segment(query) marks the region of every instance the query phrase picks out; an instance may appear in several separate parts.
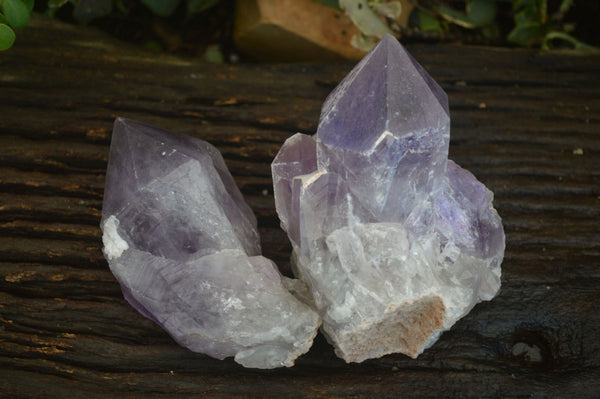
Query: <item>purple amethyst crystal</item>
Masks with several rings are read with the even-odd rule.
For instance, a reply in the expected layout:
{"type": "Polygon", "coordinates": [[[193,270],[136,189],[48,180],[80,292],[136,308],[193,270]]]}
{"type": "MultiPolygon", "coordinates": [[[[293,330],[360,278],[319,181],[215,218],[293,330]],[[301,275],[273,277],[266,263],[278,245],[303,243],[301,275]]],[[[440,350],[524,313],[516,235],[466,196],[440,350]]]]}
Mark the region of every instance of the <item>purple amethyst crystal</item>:
{"type": "Polygon", "coordinates": [[[393,37],[388,35],[350,73],[328,97],[324,103],[318,128],[317,147],[319,169],[337,173],[352,186],[353,193],[376,217],[390,221],[403,221],[415,204],[420,203],[433,191],[439,189],[440,180],[437,176],[443,175],[448,152],[450,121],[446,94],[393,37]],[[403,207],[397,207],[397,199],[403,197],[403,207]]]}
{"type": "Polygon", "coordinates": [[[298,133],[286,141],[272,165],[277,213],[292,242],[294,273],[309,286],[317,310],[323,319],[323,330],[339,356],[349,362],[357,362],[397,351],[415,358],[478,302],[492,299],[500,288],[500,266],[504,252],[504,234],[500,218],[492,205],[493,194],[471,174],[447,159],[450,123],[448,103],[445,93],[393,37],[388,35],[359,63],[328,97],[323,106],[317,134],[313,137],[298,133]]]}
{"type": "Polygon", "coordinates": [[[318,315],[288,292],[300,289],[301,282],[282,277],[273,263],[260,255],[260,244],[255,217],[243,198],[218,151],[208,143],[194,138],[174,134],[137,122],[120,118],[115,121],[108,165],[101,226],[103,231],[104,252],[112,272],[121,284],[124,296],[138,311],[161,326],[181,345],[220,359],[230,356],[246,367],[269,368],[293,365],[295,358],[309,350],[320,321],[318,315]]]}

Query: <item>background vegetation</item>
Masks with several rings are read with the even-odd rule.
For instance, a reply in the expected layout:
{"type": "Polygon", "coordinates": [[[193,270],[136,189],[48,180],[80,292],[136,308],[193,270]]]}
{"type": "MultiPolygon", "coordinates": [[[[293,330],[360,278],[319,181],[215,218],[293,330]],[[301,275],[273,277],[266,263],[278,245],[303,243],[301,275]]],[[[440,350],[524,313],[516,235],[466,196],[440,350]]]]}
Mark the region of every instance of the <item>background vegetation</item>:
{"type": "MultiPolygon", "coordinates": [[[[411,0],[414,7],[411,13],[408,26],[400,26],[396,21],[401,8],[399,1],[381,0],[314,0],[346,12],[365,37],[385,31],[391,32],[407,41],[455,41],[481,44],[534,47],[545,49],[563,48],[581,50],[597,50],[600,45],[600,1],[596,0],[538,0],[411,0]]],[[[31,11],[35,11],[75,23],[96,25],[119,38],[141,44],[154,50],[200,55],[213,62],[233,61],[237,59],[231,39],[234,0],[37,0],[0,0],[0,50],[6,50],[14,44],[17,32],[29,23],[31,11]]]]}

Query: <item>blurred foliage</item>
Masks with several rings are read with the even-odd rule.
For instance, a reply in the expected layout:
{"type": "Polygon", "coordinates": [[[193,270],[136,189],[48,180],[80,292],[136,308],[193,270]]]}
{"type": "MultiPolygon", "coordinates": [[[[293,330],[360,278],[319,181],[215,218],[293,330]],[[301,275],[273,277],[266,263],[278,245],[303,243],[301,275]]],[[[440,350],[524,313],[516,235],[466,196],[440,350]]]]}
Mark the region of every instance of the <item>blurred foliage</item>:
{"type": "MultiPolygon", "coordinates": [[[[409,19],[409,27],[401,27],[398,22],[402,11],[402,1],[388,0],[312,0],[345,12],[357,27],[360,33],[352,38],[353,45],[364,50],[370,49],[378,39],[387,33],[402,34],[406,29],[424,33],[434,38],[454,38],[469,37],[470,33],[484,39],[477,42],[500,44],[508,43],[520,46],[547,49],[565,48],[580,50],[599,50],[597,48],[584,43],[574,36],[575,24],[568,21],[567,15],[574,7],[574,0],[410,0],[414,6],[409,19]]],[[[223,9],[231,15],[225,17],[233,20],[233,14],[224,0],[45,0],[35,8],[53,15],[66,9],[77,23],[86,24],[109,16],[122,15],[123,25],[145,8],[150,16],[154,15],[153,28],[161,31],[161,41],[151,36],[144,40],[146,47],[156,51],[172,50],[175,45],[169,44],[178,40],[166,24],[161,25],[157,20],[170,18],[175,14],[186,21],[194,15],[203,13],[221,3],[216,9],[223,9]]],[[[10,48],[16,39],[15,31],[24,27],[29,23],[31,11],[34,6],[34,0],[0,0],[0,51],[10,48]]],[[[207,48],[202,57],[211,62],[223,62],[224,58],[220,45],[207,48]]]]}
{"type": "MultiPolygon", "coordinates": [[[[182,0],[139,0],[146,6],[156,15],[163,17],[167,17],[173,14],[173,13],[179,6],[182,2],[182,0]]],[[[193,14],[202,12],[216,5],[220,0],[186,0],[186,9],[189,14],[193,14]]]]}
{"type": "Polygon", "coordinates": [[[515,28],[508,34],[508,40],[513,43],[523,46],[529,47],[540,46],[544,49],[559,48],[568,48],[580,50],[589,50],[598,49],[581,42],[569,34],[574,28],[574,25],[563,22],[565,15],[573,5],[573,0],[562,0],[557,10],[552,13],[548,12],[548,0],[514,0],[513,5],[515,28]]]}
{"type": "MultiPolygon", "coordinates": [[[[354,36],[351,41],[352,45],[362,50],[367,51],[374,46],[377,38],[381,38],[388,33],[393,33],[392,29],[386,23],[387,18],[396,18],[400,15],[386,15],[386,9],[378,8],[376,4],[385,4],[380,2],[374,3],[370,6],[363,0],[339,0],[339,5],[347,14],[359,31],[359,35],[354,36]]],[[[400,2],[394,1],[384,3],[390,5],[396,5],[400,11],[400,2]]]]}
{"type": "MultiPolygon", "coordinates": [[[[159,18],[145,20],[146,24],[150,22],[151,27],[145,26],[143,30],[152,30],[159,35],[160,39],[151,35],[143,40],[143,46],[152,51],[159,52],[170,50],[181,45],[181,39],[178,34],[169,24],[175,21],[183,22],[180,17],[184,16],[184,21],[189,19],[193,16],[204,12],[219,4],[222,0],[48,0],[47,14],[52,16],[66,9],[72,9],[72,16],[75,21],[81,24],[87,24],[95,20],[110,16],[120,15],[119,19],[126,24],[129,18],[137,18],[136,23],[139,19],[140,7],[145,8],[152,14],[159,18]],[[161,18],[164,22],[160,22],[161,18]]],[[[219,46],[207,48],[203,58],[210,62],[221,62],[224,58],[223,54],[216,54],[221,51],[219,46]]]]}
{"type": "MultiPolygon", "coordinates": [[[[69,3],[73,5],[73,15],[74,19],[81,23],[88,23],[93,20],[109,15],[113,11],[113,6],[122,12],[127,13],[127,7],[123,0],[48,0],[48,12],[52,15],[60,8],[69,3]]],[[[185,3],[187,14],[192,15],[202,12],[218,4],[220,0],[137,0],[142,4],[148,8],[152,13],[160,17],[170,17],[178,8],[183,3],[185,3]]]]}
{"type": "MultiPolygon", "coordinates": [[[[583,43],[570,34],[575,28],[575,24],[565,22],[565,16],[573,6],[573,0],[561,0],[556,10],[548,10],[548,0],[446,0],[436,1],[426,0],[413,0],[415,7],[410,17],[410,26],[421,31],[443,34],[448,32],[454,27],[478,33],[485,39],[495,43],[504,40],[510,43],[526,47],[540,47],[544,49],[563,48],[581,50],[598,50],[597,48],[583,43]],[[508,33],[502,33],[499,9],[509,7],[513,25],[508,33]]],[[[362,33],[363,38],[381,37],[392,29],[394,17],[391,13],[383,14],[378,10],[393,9],[398,2],[382,0],[314,0],[327,5],[344,10],[357,27],[362,33]]],[[[371,44],[365,42],[352,42],[356,47],[363,48],[371,44]]]]}
{"type": "Polygon", "coordinates": [[[0,51],[7,50],[12,46],[16,38],[16,35],[14,29],[20,29],[26,27],[29,23],[30,19],[30,15],[34,5],[34,0],[0,0],[0,51]]]}

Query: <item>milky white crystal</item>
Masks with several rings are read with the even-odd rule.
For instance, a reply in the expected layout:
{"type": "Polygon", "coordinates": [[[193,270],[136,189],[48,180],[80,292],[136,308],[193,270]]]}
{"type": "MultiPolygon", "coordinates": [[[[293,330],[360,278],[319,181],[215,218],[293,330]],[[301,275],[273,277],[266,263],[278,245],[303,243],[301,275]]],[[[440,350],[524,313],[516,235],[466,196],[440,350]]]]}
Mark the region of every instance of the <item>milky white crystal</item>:
{"type": "Polygon", "coordinates": [[[357,362],[395,352],[416,357],[479,302],[493,298],[500,288],[500,266],[504,251],[504,234],[500,218],[492,206],[492,193],[471,174],[447,159],[450,124],[448,101],[442,89],[393,37],[388,35],[357,65],[324,102],[317,134],[313,137],[297,133],[286,141],[272,164],[275,199],[278,214],[293,246],[293,262],[295,275],[307,283],[316,308],[323,319],[323,331],[338,355],[348,362],[357,362]]]}

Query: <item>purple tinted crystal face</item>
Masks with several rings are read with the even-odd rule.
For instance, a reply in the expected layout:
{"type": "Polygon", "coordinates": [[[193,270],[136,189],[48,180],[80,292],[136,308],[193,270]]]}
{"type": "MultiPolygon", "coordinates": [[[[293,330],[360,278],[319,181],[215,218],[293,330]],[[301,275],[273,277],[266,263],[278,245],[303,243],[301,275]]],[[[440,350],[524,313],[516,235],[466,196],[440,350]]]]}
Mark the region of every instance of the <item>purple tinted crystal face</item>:
{"type": "Polygon", "coordinates": [[[443,241],[451,240],[464,252],[477,258],[484,258],[494,259],[493,263],[499,265],[502,259],[505,247],[504,233],[500,217],[490,205],[493,199],[493,194],[467,170],[463,169],[449,159],[448,164],[448,179],[443,191],[434,201],[435,227],[443,241]]]}
{"type": "Polygon", "coordinates": [[[249,255],[261,254],[255,216],[244,200],[218,151],[211,145],[201,140],[175,134],[134,121],[120,118],[115,121],[103,203],[103,221],[112,214],[119,219],[121,232],[139,248],[160,256],[180,260],[225,249],[241,248],[249,255]],[[216,230],[214,226],[230,226],[216,230]]]}
{"type": "Polygon", "coordinates": [[[323,320],[323,330],[339,356],[349,362],[358,362],[388,353],[401,352],[415,358],[480,301],[493,299],[500,287],[500,266],[504,252],[504,234],[500,218],[492,205],[493,194],[471,174],[447,159],[450,123],[447,96],[440,87],[414,59],[390,36],[386,36],[349,74],[330,95],[324,104],[316,137],[316,167],[312,139],[298,134],[284,144],[273,165],[276,206],[293,247],[292,266],[295,274],[309,286],[316,307],[323,320]]]}
{"type": "Polygon", "coordinates": [[[450,123],[447,97],[441,88],[392,36],[388,35],[365,57],[328,97],[323,107],[317,133],[318,168],[337,173],[347,181],[351,190],[363,204],[369,208],[374,216],[401,221],[407,217],[410,209],[433,191],[437,190],[444,173],[449,141],[449,131],[450,123]],[[396,201],[388,206],[388,199],[410,191],[411,195],[403,195],[405,206],[398,208],[396,201]],[[410,186],[416,180],[418,184],[410,186]]]}
{"type": "Polygon", "coordinates": [[[342,81],[327,98],[323,106],[318,128],[318,138],[325,145],[361,152],[370,150],[385,131],[390,132],[394,137],[399,138],[435,128],[447,128],[449,124],[448,102],[446,94],[418,63],[410,56],[397,40],[390,35],[386,35],[379,43],[342,81]]]}
{"type": "Polygon", "coordinates": [[[116,214],[121,222],[122,232],[131,239],[137,248],[147,251],[155,255],[177,260],[184,260],[205,255],[227,249],[242,249],[250,255],[260,254],[255,225],[248,223],[249,219],[236,205],[228,194],[212,164],[212,160],[207,157],[204,165],[192,159],[164,176],[157,178],[138,190],[135,202],[131,202],[116,214]],[[124,220],[130,223],[123,224],[124,220]]]}
{"type": "Polygon", "coordinates": [[[103,214],[113,214],[128,204],[134,196],[136,191],[154,179],[193,159],[211,159],[214,167],[229,195],[240,209],[251,218],[255,218],[240,193],[219,152],[213,146],[206,142],[192,137],[172,133],[137,121],[123,118],[117,118],[114,125],[109,158],[109,173],[107,173],[103,206],[103,214]]]}
{"type": "Polygon", "coordinates": [[[327,173],[320,171],[294,179],[295,186],[294,195],[297,204],[299,217],[298,216],[299,238],[292,241],[303,250],[303,255],[308,256],[315,245],[320,245],[313,240],[325,237],[348,224],[361,223],[366,223],[370,221],[370,215],[356,200],[349,190],[346,182],[334,173],[327,173]]]}
{"type": "MultiPolygon", "coordinates": [[[[293,179],[297,176],[308,174],[313,172],[317,169],[316,150],[316,143],[313,137],[298,133],[286,140],[271,165],[276,205],[277,210],[283,229],[289,232],[288,226],[293,225],[298,226],[298,210],[292,203],[293,179]]],[[[298,236],[297,232],[290,232],[294,237],[298,236]]]]}
{"type": "Polygon", "coordinates": [[[261,256],[255,216],[244,200],[218,151],[207,142],[175,134],[126,119],[116,119],[114,127],[108,166],[102,220],[104,252],[113,273],[121,285],[124,297],[138,311],[161,326],[181,345],[220,359],[230,356],[245,367],[270,368],[293,365],[295,358],[309,350],[320,322],[318,315],[285,288],[290,285],[302,290],[302,282],[291,282],[280,274],[273,262],[261,256]]]}

